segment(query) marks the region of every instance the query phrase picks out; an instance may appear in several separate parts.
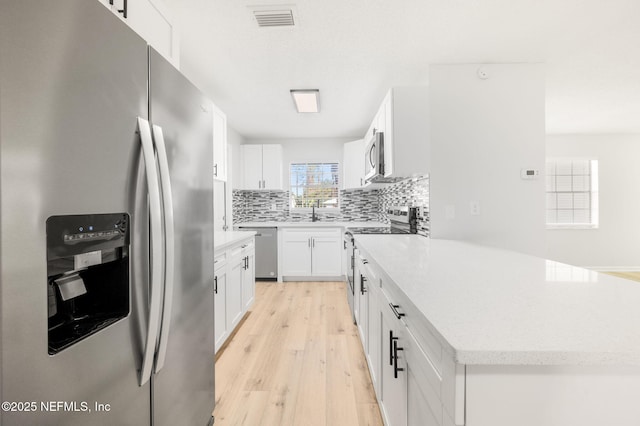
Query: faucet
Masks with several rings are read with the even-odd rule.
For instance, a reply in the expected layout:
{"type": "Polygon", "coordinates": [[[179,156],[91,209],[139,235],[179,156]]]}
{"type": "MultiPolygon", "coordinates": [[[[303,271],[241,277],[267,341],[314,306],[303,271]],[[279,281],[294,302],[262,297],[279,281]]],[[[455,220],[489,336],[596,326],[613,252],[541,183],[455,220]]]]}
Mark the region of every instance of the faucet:
{"type": "MultiPolygon", "coordinates": [[[[319,219],[315,212],[315,205],[312,205],[312,222],[315,222],[319,220],[319,219]]],[[[317,200],[317,203],[319,209],[319,200],[317,200]]]]}

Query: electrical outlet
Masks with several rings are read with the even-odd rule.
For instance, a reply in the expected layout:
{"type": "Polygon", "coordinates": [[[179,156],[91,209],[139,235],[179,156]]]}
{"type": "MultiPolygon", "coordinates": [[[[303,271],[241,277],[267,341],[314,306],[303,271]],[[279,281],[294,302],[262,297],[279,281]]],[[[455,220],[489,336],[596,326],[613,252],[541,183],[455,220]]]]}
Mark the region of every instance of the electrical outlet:
{"type": "Polygon", "coordinates": [[[472,216],[476,216],[480,215],[480,202],[478,201],[471,201],[470,204],[470,213],[472,216]]]}

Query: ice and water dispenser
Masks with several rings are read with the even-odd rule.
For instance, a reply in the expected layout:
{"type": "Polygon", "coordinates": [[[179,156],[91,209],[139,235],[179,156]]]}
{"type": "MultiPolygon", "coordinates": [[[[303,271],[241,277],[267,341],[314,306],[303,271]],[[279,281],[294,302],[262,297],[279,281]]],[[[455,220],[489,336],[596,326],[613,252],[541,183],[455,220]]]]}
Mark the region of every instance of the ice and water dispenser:
{"type": "Polygon", "coordinates": [[[49,354],[53,355],[77,343],[83,339],[109,326],[129,314],[129,265],[130,219],[126,213],[106,214],[52,216],[46,222],[47,242],[47,266],[48,322],[48,346],[49,354]]]}

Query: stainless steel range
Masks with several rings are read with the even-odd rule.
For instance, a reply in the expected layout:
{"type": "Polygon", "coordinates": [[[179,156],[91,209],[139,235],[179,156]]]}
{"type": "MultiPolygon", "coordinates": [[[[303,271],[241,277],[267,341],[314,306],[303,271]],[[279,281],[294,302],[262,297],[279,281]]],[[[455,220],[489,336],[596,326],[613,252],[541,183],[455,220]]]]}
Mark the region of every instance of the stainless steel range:
{"type": "Polygon", "coordinates": [[[347,228],[344,235],[344,242],[345,258],[347,262],[347,297],[351,312],[355,324],[354,307],[354,286],[355,254],[354,235],[361,234],[413,234],[417,233],[417,208],[405,206],[393,206],[388,208],[386,212],[390,222],[390,227],[361,227],[347,228]]]}

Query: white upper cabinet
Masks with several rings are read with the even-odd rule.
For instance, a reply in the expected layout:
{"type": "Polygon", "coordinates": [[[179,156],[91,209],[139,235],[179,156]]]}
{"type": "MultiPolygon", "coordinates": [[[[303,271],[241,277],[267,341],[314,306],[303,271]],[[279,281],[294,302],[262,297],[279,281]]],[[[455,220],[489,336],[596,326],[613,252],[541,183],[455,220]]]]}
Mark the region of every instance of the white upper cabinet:
{"type": "Polygon", "coordinates": [[[98,0],[108,8],[137,33],[150,45],[169,61],[177,68],[179,68],[180,51],[179,38],[179,34],[173,17],[165,0],[98,0]]]}
{"type": "Polygon", "coordinates": [[[242,145],[241,148],[242,174],[242,180],[241,189],[250,190],[261,189],[262,185],[262,145],[242,145]]]}
{"type": "Polygon", "coordinates": [[[262,189],[272,189],[281,190],[283,187],[283,181],[282,177],[283,173],[282,168],[282,145],[263,145],[263,152],[262,173],[263,185],[262,189]]]}
{"type": "Polygon", "coordinates": [[[221,110],[214,106],[213,109],[213,143],[214,165],[214,179],[222,181],[227,181],[227,122],[226,115],[221,110]]]}
{"type": "Polygon", "coordinates": [[[364,159],[364,140],[359,140],[345,143],[343,149],[343,189],[350,189],[359,188],[364,185],[365,166],[364,159]]]}
{"type": "Polygon", "coordinates": [[[389,90],[378,110],[364,138],[365,144],[372,138],[374,132],[383,132],[385,168],[385,177],[409,177],[428,173],[428,162],[430,151],[428,120],[429,116],[428,106],[429,102],[427,86],[415,86],[413,87],[395,87],[389,90]]]}
{"type": "Polygon", "coordinates": [[[282,190],[283,186],[282,173],[282,146],[277,144],[263,145],[256,145],[249,144],[241,146],[242,170],[242,184],[240,189],[251,190],[263,189],[272,190],[282,190]]]}

